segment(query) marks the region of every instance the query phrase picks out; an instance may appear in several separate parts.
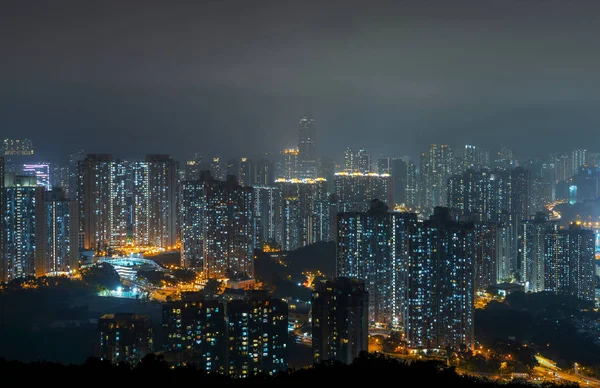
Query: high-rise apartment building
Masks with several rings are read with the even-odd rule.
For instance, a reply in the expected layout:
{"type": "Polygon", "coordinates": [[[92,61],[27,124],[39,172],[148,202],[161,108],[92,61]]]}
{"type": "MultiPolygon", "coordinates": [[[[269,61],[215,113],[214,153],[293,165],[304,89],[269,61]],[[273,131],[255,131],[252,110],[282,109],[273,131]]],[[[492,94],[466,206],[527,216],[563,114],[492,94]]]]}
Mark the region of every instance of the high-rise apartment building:
{"type": "Polygon", "coordinates": [[[46,191],[42,202],[35,205],[41,207],[42,211],[35,213],[39,215],[36,237],[36,262],[41,264],[36,270],[36,275],[40,276],[52,273],[69,272],[78,268],[79,256],[78,239],[79,241],[79,208],[77,202],[66,198],[64,189],[54,187],[52,191],[46,191]]]}
{"type": "Polygon", "coordinates": [[[474,286],[475,291],[486,291],[490,285],[494,285],[498,283],[498,265],[497,261],[498,247],[498,224],[482,222],[476,222],[474,225],[474,244],[473,259],[474,271],[474,286]]]}
{"type": "Polygon", "coordinates": [[[258,228],[257,234],[258,242],[260,248],[264,242],[276,242],[280,244],[282,240],[282,191],[280,186],[270,186],[256,185],[253,187],[255,202],[255,207],[254,212],[258,228]]]}
{"type": "Polygon", "coordinates": [[[177,177],[178,163],[166,155],[147,155],[146,160],[148,168],[148,187],[147,192],[148,238],[149,244],[155,246],[163,248],[172,248],[176,245],[177,199],[177,177]]]}
{"type": "Polygon", "coordinates": [[[282,249],[288,251],[320,241],[329,241],[331,237],[330,208],[327,190],[327,181],[322,178],[316,179],[277,179],[275,185],[281,189],[282,195],[282,249]]]}
{"type": "Polygon", "coordinates": [[[593,302],[595,298],[594,272],[595,264],[595,236],[592,230],[585,229],[573,222],[567,230],[558,230],[553,229],[547,232],[545,237],[546,245],[544,265],[544,290],[550,292],[561,295],[571,295],[583,300],[593,302]]]}
{"type": "Polygon", "coordinates": [[[540,212],[519,224],[518,237],[518,271],[521,282],[525,285],[525,291],[536,292],[544,291],[545,287],[544,281],[545,275],[545,259],[549,247],[547,237],[558,233],[559,229],[558,221],[551,221],[547,214],[540,212]]]}
{"type": "Polygon", "coordinates": [[[464,349],[474,349],[474,286],[473,282],[474,254],[474,228],[472,224],[453,221],[448,208],[437,207],[429,220],[419,224],[416,232],[409,235],[411,239],[408,258],[408,279],[407,306],[404,328],[409,347],[464,349]]]}
{"type": "Polygon", "coordinates": [[[206,202],[205,183],[201,180],[196,181],[185,181],[181,182],[180,209],[181,259],[181,265],[187,268],[191,268],[204,269],[204,243],[206,223],[206,202]]]}
{"type": "Polygon", "coordinates": [[[162,305],[162,325],[165,338],[164,342],[166,351],[174,355],[179,364],[193,365],[208,374],[213,373],[225,374],[227,370],[227,355],[228,351],[225,306],[223,302],[215,300],[189,300],[184,297],[181,301],[169,302],[162,305]]]}
{"type": "Polygon", "coordinates": [[[393,187],[392,176],[388,174],[367,173],[353,172],[355,173],[340,172],[335,174],[334,181],[334,190],[338,203],[338,212],[364,212],[368,210],[372,200],[377,199],[385,203],[388,207],[393,208],[394,204],[393,197],[393,187]]]}
{"type": "Polygon", "coordinates": [[[44,192],[44,188],[37,185],[36,177],[28,176],[19,176],[12,173],[5,175],[4,205],[3,232],[5,237],[2,268],[3,272],[3,281],[9,281],[20,277],[35,276],[44,270],[44,263],[36,261],[36,237],[41,227],[39,221],[43,215],[43,210],[44,192]]]}
{"type": "Polygon", "coordinates": [[[66,192],[67,197],[71,199],[77,199],[79,170],[79,162],[85,159],[86,155],[85,151],[82,149],[77,149],[69,155],[69,183],[66,192]]]}
{"type": "Polygon", "coordinates": [[[324,361],[335,361],[350,364],[363,351],[368,351],[369,305],[369,296],[365,288],[365,283],[356,279],[339,277],[335,279],[317,281],[314,285],[312,297],[312,345],[314,362],[318,364],[324,361]]]}
{"type": "Polygon", "coordinates": [[[242,275],[253,276],[253,252],[256,246],[256,221],[254,215],[254,193],[251,187],[243,187],[236,182],[235,177],[229,175],[227,181],[216,181],[206,173],[204,184],[205,200],[204,238],[203,245],[204,273],[207,278],[220,278],[232,275],[242,275]]]}
{"type": "Polygon", "coordinates": [[[244,378],[260,373],[271,375],[287,370],[288,312],[288,305],[280,299],[273,299],[262,291],[253,291],[248,298],[243,300],[233,300],[227,303],[227,311],[228,365],[228,374],[235,378],[244,378]]]}
{"type": "Polygon", "coordinates": [[[299,163],[298,178],[305,179],[313,179],[317,178],[317,167],[316,138],[317,133],[315,119],[309,116],[303,116],[299,122],[299,141],[298,146],[299,156],[298,154],[299,163]]]}
{"type": "Polygon", "coordinates": [[[133,243],[139,246],[150,246],[149,233],[149,215],[148,211],[149,189],[149,174],[148,163],[144,161],[135,161],[131,163],[131,171],[132,203],[130,212],[132,232],[132,239],[133,243]]]}
{"type": "Polygon", "coordinates": [[[84,245],[86,249],[90,249],[104,251],[111,247],[118,247],[126,244],[127,236],[126,189],[125,181],[127,176],[125,166],[122,162],[113,159],[111,155],[105,154],[89,154],[84,160],[79,162],[78,190],[77,197],[80,209],[80,228],[84,235],[84,245]]]}
{"type": "Polygon", "coordinates": [[[460,171],[474,170],[477,171],[489,167],[489,154],[487,151],[475,146],[471,145],[465,145],[463,150],[462,163],[458,166],[460,171]]]}
{"type": "Polygon", "coordinates": [[[98,322],[98,328],[99,340],[97,343],[96,356],[102,360],[108,360],[114,363],[122,363],[134,365],[140,361],[148,354],[153,352],[153,332],[150,317],[145,315],[122,313],[106,314],[101,317],[98,322]]]}
{"type": "Polygon", "coordinates": [[[369,321],[394,327],[402,324],[405,307],[405,297],[407,289],[408,271],[407,255],[409,250],[409,234],[414,232],[417,224],[417,215],[411,213],[389,212],[387,206],[382,201],[374,200],[371,204],[371,208],[365,212],[359,212],[339,213],[337,217],[337,240],[336,275],[340,276],[360,279],[364,281],[366,290],[369,294],[369,321]]]}
{"type": "Polygon", "coordinates": [[[434,207],[441,206],[446,206],[447,200],[447,184],[448,178],[454,173],[452,150],[448,145],[444,145],[432,144],[428,152],[421,154],[421,166],[420,170],[421,174],[420,190],[421,200],[421,207],[427,211],[431,211],[434,207]]]}
{"type": "Polygon", "coordinates": [[[582,167],[587,164],[588,160],[587,154],[587,150],[585,149],[574,149],[572,152],[571,162],[572,160],[571,168],[572,166],[572,171],[571,175],[576,175],[581,167],[582,167]]]}
{"type": "Polygon", "coordinates": [[[223,175],[223,169],[221,163],[220,157],[213,157],[210,168],[211,177],[212,176],[216,179],[221,180],[224,178],[223,175]]]}
{"type": "Polygon", "coordinates": [[[296,148],[292,148],[290,149],[286,149],[282,151],[283,157],[283,169],[282,173],[279,178],[288,179],[286,180],[298,178],[299,160],[299,150],[296,148]]]}

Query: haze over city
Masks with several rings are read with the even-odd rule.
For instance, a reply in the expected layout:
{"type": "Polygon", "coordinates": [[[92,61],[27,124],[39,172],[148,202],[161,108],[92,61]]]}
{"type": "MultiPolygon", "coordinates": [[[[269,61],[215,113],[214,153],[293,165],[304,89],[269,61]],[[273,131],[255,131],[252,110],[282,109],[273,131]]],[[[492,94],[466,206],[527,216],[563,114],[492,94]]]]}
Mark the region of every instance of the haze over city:
{"type": "Polygon", "coordinates": [[[61,0],[50,2],[4,0],[0,17],[0,126],[5,137],[18,137],[25,134],[34,141],[39,156],[63,160],[76,147],[91,152],[110,152],[122,157],[139,157],[146,153],[168,153],[182,161],[197,152],[203,155],[229,157],[274,152],[297,145],[297,121],[303,114],[312,114],[318,126],[318,151],[341,155],[346,146],[367,148],[373,156],[416,156],[432,142],[461,146],[467,143],[495,151],[502,142],[521,157],[545,156],[549,152],[581,147],[600,140],[599,87],[597,38],[600,34],[599,3],[592,1],[355,1],[237,1],[233,0],[185,2],[145,1],[82,1],[61,0]]]}

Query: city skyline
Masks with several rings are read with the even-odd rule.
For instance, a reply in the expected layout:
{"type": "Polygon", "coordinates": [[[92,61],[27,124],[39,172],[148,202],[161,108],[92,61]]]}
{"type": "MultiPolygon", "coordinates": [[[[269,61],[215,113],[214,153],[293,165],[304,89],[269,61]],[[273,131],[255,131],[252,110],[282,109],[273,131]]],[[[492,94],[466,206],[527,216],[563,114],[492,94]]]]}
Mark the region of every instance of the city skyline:
{"type": "Polygon", "coordinates": [[[512,1],[486,5],[473,1],[455,1],[451,8],[439,1],[409,2],[365,2],[310,4],[288,1],[210,1],[194,4],[146,2],[142,9],[137,2],[76,2],[64,0],[50,6],[9,1],[0,20],[0,42],[5,60],[0,65],[0,80],[5,86],[0,94],[0,123],[7,138],[27,134],[38,146],[43,158],[54,159],[81,147],[92,153],[112,153],[120,157],[143,157],[136,149],[172,155],[179,161],[197,152],[208,157],[274,152],[297,145],[297,121],[307,113],[315,118],[318,132],[317,153],[342,153],[346,147],[365,147],[375,156],[412,156],[432,142],[451,145],[472,144],[491,150],[501,142],[520,155],[542,156],[565,147],[574,149],[600,140],[596,72],[599,59],[591,50],[600,27],[592,21],[599,5],[590,2],[512,1]]]}

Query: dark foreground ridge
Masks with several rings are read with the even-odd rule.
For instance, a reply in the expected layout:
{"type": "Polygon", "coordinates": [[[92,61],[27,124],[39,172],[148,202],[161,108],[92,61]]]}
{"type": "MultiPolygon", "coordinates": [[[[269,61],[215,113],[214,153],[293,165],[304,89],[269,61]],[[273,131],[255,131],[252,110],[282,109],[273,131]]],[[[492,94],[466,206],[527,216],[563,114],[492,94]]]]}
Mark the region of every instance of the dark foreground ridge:
{"type": "Polygon", "coordinates": [[[189,366],[172,368],[159,356],[153,354],[146,356],[135,368],[124,365],[116,365],[93,358],[80,365],[65,365],[56,363],[40,362],[27,363],[0,359],[0,374],[22,376],[28,383],[47,382],[54,380],[62,386],[81,386],[83,381],[93,382],[95,386],[108,383],[114,384],[133,383],[138,385],[164,383],[173,386],[184,383],[197,385],[214,383],[230,386],[249,386],[286,386],[311,385],[324,386],[328,384],[349,384],[349,386],[379,384],[385,381],[396,386],[449,387],[528,387],[541,386],[546,388],[557,387],[576,387],[576,384],[564,384],[544,383],[540,385],[533,385],[523,381],[513,381],[506,383],[500,383],[476,377],[459,375],[453,368],[436,361],[418,361],[409,364],[380,354],[364,353],[349,366],[335,363],[318,365],[312,368],[293,370],[273,376],[258,375],[243,379],[234,380],[220,375],[206,375],[201,371],[189,366]]]}

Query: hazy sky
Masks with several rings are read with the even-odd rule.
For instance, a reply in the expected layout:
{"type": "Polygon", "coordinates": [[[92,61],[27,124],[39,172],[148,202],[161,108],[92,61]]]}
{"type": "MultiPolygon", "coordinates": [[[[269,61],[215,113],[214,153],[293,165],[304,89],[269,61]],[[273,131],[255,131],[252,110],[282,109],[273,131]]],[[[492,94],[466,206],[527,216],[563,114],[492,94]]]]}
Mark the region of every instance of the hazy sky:
{"type": "Polygon", "coordinates": [[[297,121],[306,112],[312,113],[318,123],[318,148],[322,154],[339,158],[345,146],[364,147],[374,155],[415,156],[432,142],[461,146],[470,143],[494,150],[502,142],[513,148],[520,157],[581,147],[600,152],[600,1],[577,0],[537,1],[496,0],[417,0],[409,1],[299,0],[95,1],[0,0],[0,136],[31,137],[42,156],[66,155],[77,146],[91,152],[111,152],[119,156],[138,156],[148,153],[168,153],[182,159],[198,151],[205,156],[241,156],[280,150],[297,144],[297,121]]]}

